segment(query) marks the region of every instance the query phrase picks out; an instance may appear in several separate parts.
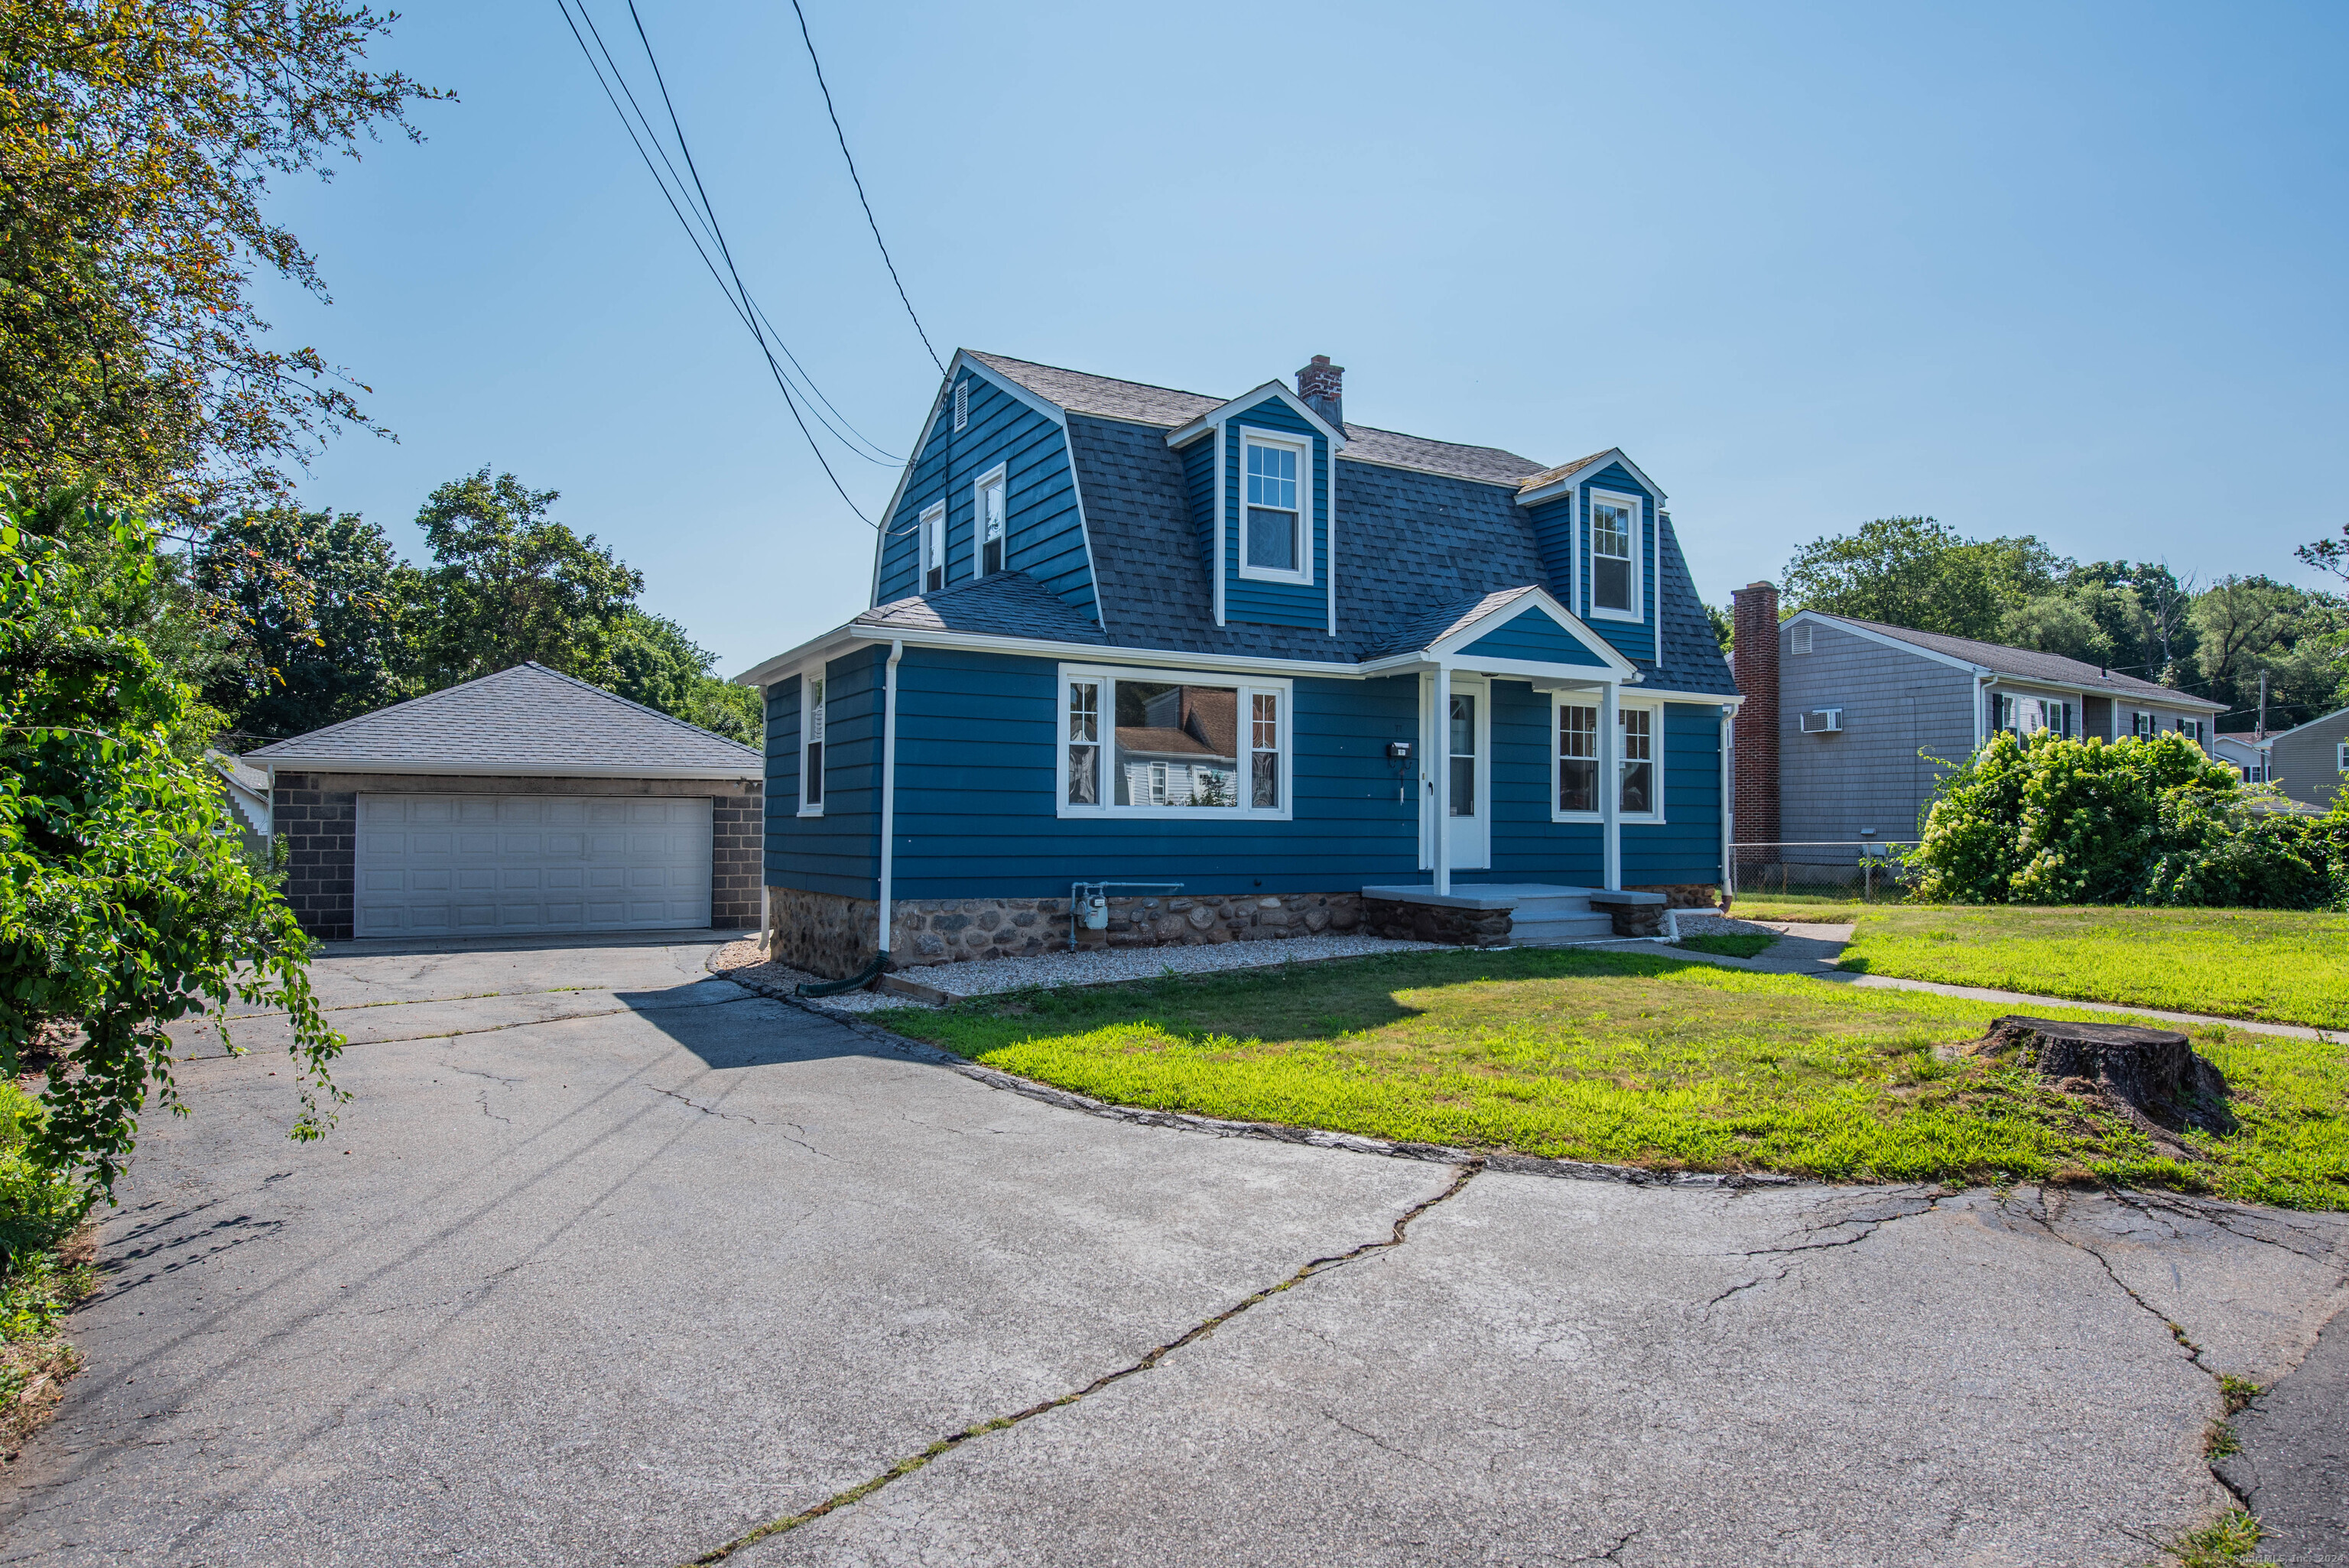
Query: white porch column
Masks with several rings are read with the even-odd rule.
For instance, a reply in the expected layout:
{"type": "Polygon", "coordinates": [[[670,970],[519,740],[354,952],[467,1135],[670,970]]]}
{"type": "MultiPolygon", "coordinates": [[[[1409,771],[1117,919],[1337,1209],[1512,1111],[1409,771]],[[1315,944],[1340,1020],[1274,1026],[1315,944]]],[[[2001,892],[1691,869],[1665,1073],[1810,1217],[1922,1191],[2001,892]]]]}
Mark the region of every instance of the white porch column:
{"type": "Polygon", "coordinates": [[[1620,829],[1620,752],[1618,683],[1609,679],[1602,684],[1599,720],[1599,779],[1602,839],[1602,887],[1608,891],[1619,891],[1622,884],[1620,829]]]}
{"type": "Polygon", "coordinates": [[[1433,718],[1430,759],[1433,789],[1433,814],[1432,860],[1434,891],[1441,895],[1451,893],[1451,851],[1449,841],[1450,797],[1450,770],[1449,727],[1451,665],[1440,658],[1436,661],[1431,710],[1433,718]]]}

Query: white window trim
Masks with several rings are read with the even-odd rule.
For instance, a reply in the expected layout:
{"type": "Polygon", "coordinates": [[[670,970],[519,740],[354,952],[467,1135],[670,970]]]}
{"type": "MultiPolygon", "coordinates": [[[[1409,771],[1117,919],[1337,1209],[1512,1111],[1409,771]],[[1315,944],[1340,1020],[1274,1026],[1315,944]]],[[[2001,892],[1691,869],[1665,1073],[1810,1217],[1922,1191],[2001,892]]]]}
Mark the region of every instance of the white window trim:
{"type": "Polygon", "coordinates": [[[1243,824],[1294,820],[1294,784],[1297,740],[1293,681],[1188,668],[1116,666],[1064,664],[1058,666],[1053,708],[1056,815],[1064,820],[1138,820],[1171,824],[1243,824]],[[1279,696],[1281,733],[1279,808],[1268,810],[1247,804],[1247,773],[1240,769],[1241,803],[1232,808],[1186,810],[1114,804],[1116,756],[1114,682],[1122,679],[1156,684],[1177,683],[1235,688],[1239,694],[1238,737],[1244,763],[1252,738],[1249,696],[1259,692],[1279,696]],[[1065,734],[1068,683],[1080,679],[1103,682],[1100,706],[1099,805],[1081,806],[1069,803],[1068,748],[1065,734]]]}
{"type": "MultiPolygon", "coordinates": [[[[1547,745],[1549,755],[1548,799],[1551,821],[1562,823],[1601,823],[1603,811],[1568,811],[1557,808],[1561,771],[1558,749],[1559,712],[1567,705],[1604,709],[1599,692],[1565,691],[1554,695],[1550,706],[1547,745]]],[[[1619,812],[1618,821],[1624,824],[1661,825],[1666,822],[1664,779],[1666,756],[1665,704],[1661,700],[1618,696],[1617,713],[1636,708],[1651,714],[1652,765],[1654,771],[1653,810],[1647,813],[1619,812]]],[[[1613,748],[1618,770],[1612,786],[1619,791],[1624,758],[1619,734],[1613,748]]],[[[1600,748],[1603,758],[1609,748],[1602,737],[1600,748]]]]}
{"type": "Polygon", "coordinates": [[[823,817],[829,799],[828,779],[829,736],[819,737],[810,720],[811,711],[819,707],[828,708],[829,689],[825,664],[819,663],[801,670],[798,751],[799,757],[797,816],[803,818],[823,817]],[[823,768],[824,787],[820,789],[820,800],[812,806],[807,800],[806,782],[810,775],[808,757],[810,747],[822,738],[826,748],[823,768]],[[808,697],[812,686],[823,686],[826,698],[822,705],[812,705],[808,697]]]}
{"type": "Polygon", "coordinates": [[[1629,510],[1630,520],[1630,610],[1616,610],[1599,606],[1595,596],[1596,573],[1595,525],[1586,521],[1585,532],[1592,560],[1589,613],[1592,618],[1644,624],[1646,532],[1644,499],[1636,495],[1591,488],[1588,492],[1587,517],[1595,517],[1595,509],[1603,502],[1621,504],[1629,510]]]}
{"type": "Polygon", "coordinates": [[[1314,568],[1313,447],[1312,439],[1266,431],[1251,427],[1240,427],[1237,520],[1238,524],[1237,575],[1243,580],[1310,586],[1316,582],[1314,568]],[[1253,445],[1291,450],[1299,457],[1299,571],[1284,571],[1251,566],[1247,560],[1247,449],[1253,445]]]}
{"type": "Polygon", "coordinates": [[[917,571],[917,593],[935,592],[929,586],[929,573],[935,568],[939,573],[938,589],[947,586],[947,564],[946,557],[946,504],[942,500],[923,510],[919,520],[917,571]]]}
{"type": "Polygon", "coordinates": [[[2349,741],[2336,742],[2336,772],[2349,772],[2349,741]]]}
{"type": "Polygon", "coordinates": [[[986,489],[999,481],[1004,489],[1004,519],[1003,560],[999,571],[1009,571],[1011,521],[1007,462],[999,464],[973,481],[972,490],[973,511],[972,561],[974,577],[990,575],[984,568],[985,522],[983,500],[986,489]]]}

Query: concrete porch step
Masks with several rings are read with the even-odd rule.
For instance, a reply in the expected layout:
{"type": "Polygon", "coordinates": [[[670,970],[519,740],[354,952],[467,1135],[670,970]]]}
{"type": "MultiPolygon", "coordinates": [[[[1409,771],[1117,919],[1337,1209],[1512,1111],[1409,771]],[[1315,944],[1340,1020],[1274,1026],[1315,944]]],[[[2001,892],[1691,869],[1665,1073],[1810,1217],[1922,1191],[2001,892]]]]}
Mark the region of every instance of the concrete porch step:
{"type": "Polygon", "coordinates": [[[1537,946],[1558,944],[1608,940],[1615,935],[1613,918],[1609,914],[1586,913],[1529,919],[1521,909],[1513,920],[1509,938],[1513,944],[1537,946]]]}

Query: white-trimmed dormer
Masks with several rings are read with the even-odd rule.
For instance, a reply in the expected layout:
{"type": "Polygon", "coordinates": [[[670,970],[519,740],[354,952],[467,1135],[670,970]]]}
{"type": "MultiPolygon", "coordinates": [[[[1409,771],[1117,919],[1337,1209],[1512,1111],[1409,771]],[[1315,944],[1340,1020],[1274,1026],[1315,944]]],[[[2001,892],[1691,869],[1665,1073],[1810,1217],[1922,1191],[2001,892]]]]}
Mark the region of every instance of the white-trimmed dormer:
{"type": "Polygon", "coordinates": [[[1270,381],[1195,418],[1168,434],[1166,443],[1183,456],[1193,519],[1213,588],[1216,624],[1237,621],[1321,628],[1335,635],[1335,460],[1348,443],[1343,431],[1282,381],[1270,381]]]}

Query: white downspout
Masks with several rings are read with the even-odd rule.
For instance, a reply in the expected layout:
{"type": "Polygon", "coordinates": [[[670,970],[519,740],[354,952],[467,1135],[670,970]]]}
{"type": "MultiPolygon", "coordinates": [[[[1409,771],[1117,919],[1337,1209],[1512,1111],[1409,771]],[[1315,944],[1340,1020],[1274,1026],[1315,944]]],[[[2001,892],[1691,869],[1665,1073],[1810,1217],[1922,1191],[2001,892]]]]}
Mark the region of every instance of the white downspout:
{"type": "Polygon", "coordinates": [[[1451,860],[1449,841],[1450,791],[1449,717],[1451,665],[1440,657],[1436,662],[1431,708],[1433,743],[1429,753],[1433,783],[1433,867],[1434,892],[1445,896],[1451,892],[1451,860]]]}
{"type": "Polygon", "coordinates": [[[1619,712],[1618,683],[1610,679],[1601,684],[1600,743],[1599,774],[1602,836],[1602,887],[1609,891],[1620,891],[1622,878],[1619,810],[1620,805],[1619,712]]]}
{"type": "Polygon", "coordinates": [[[894,786],[896,732],[896,700],[898,666],[904,645],[901,639],[893,641],[885,671],[885,701],[880,815],[880,850],[878,877],[878,950],[885,954],[890,951],[894,857],[894,786]]]}
{"type": "Polygon", "coordinates": [[[1721,785],[1720,795],[1722,861],[1721,866],[1723,897],[1727,902],[1733,893],[1733,837],[1734,778],[1733,763],[1734,709],[1723,705],[1720,725],[1721,785]]]}

